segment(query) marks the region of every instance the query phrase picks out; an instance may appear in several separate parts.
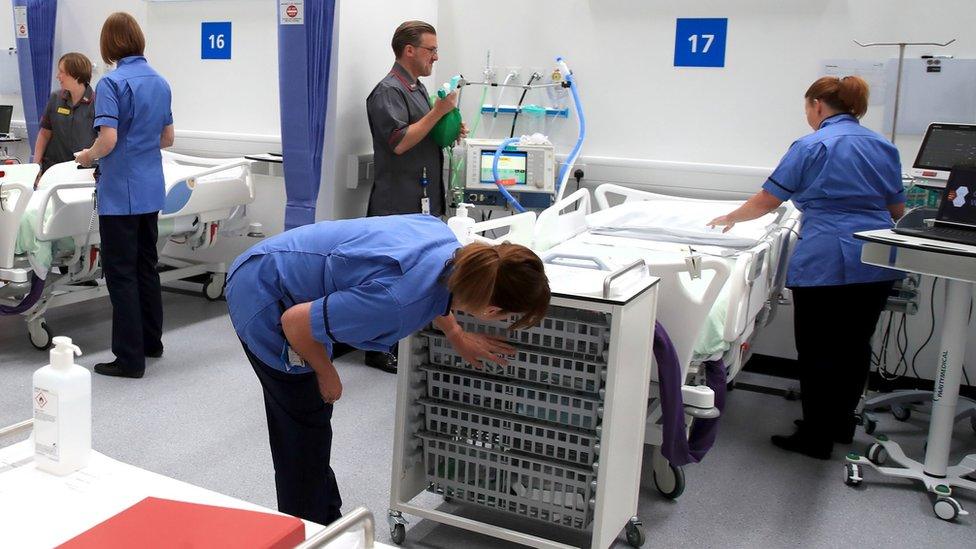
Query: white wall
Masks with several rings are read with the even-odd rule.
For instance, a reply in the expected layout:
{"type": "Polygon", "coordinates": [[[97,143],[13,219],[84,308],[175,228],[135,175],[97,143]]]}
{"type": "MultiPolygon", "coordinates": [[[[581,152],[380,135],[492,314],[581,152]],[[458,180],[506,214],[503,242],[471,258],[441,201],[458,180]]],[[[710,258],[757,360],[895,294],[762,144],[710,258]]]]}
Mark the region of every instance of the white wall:
{"type": "MultiPolygon", "coordinates": [[[[322,188],[319,199],[318,218],[350,218],[365,215],[369,188],[360,188],[351,190],[346,188],[347,179],[356,177],[347,167],[348,156],[372,152],[372,145],[365,108],[366,97],[377,83],[387,75],[394,61],[394,57],[390,44],[394,30],[403,21],[414,19],[424,20],[436,26],[438,17],[438,2],[434,0],[383,1],[379,0],[338,0],[338,31],[334,51],[336,55],[333,75],[336,88],[329,99],[333,104],[327,129],[326,155],[322,188]]],[[[430,77],[424,81],[429,90],[436,80],[430,77]]]]}
{"type": "Polygon", "coordinates": [[[174,122],[178,131],[176,149],[201,154],[222,155],[280,151],[280,133],[278,92],[277,3],[264,0],[199,0],[192,2],[155,2],[147,4],[147,57],[152,65],[169,80],[173,91],[174,122]],[[201,60],[201,22],[231,21],[232,25],[232,60],[201,60]]]}
{"type": "MultiPolygon", "coordinates": [[[[500,0],[487,9],[473,9],[465,2],[440,1],[438,24],[441,58],[439,74],[461,73],[477,77],[481,73],[487,48],[502,74],[507,66],[552,68],[554,56],[563,54],[578,77],[588,125],[583,155],[589,155],[762,166],[773,166],[795,138],[810,131],[804,122],[802,97],[808,85],[818,77],[821,61],[832,58],[885,59],[897,56],[897,48],[860,48],[851,41],[944,41],[957,37],[957,42],[946,49],[910,48],[909,56],[934,53],[976,58],[976,45],[971,30],[976,23],[976,10],[970,0],[940,1],[938,9],[910,0],[781,1],[743,0],[733,3],[716,0],[640,2],[629,0],[542,0],[531,2],[500,0]],[[675,19],[679,17],[729,17],[726,68],[673,68],[675,19]]],[[[912,163],[919,138],[905,136],[898,138],[904,162],[912,163]]],[[[575,138],[576,126],[570,121],[558,137],[557,145],[566,145],[575,138]]],[[[873,107],[864,121],[867,126],[881,130],[881,108],[873,107]]],[[[479,94],[468,91],[463,111],[467,118],[479,94]]],[[[754,190],[761,182],[735,181],[742,191],[754,190]]]]}

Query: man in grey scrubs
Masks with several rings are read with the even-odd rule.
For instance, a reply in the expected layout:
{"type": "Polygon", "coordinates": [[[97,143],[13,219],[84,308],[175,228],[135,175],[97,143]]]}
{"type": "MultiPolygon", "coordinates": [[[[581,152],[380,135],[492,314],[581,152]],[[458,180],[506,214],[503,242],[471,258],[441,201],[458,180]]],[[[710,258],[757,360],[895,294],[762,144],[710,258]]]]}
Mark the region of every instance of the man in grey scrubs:
{"type": "MultiPolygon", "coordinates": [[[[387,76],[375,87],[366,100],[367,114],[373,141],[375,176],[367,211],[368,216],[420,213],[441,216],[445,214],[445,191],[442,179],[444,157],[440,148],[428,134],[436,123],[457,106],[457,92],[452,93],[431,107],[428,91],[418,78],[431,75],[434,62],[438,59],[436,30],[430,24],[420,21],[407,21],[396,29],[391,44],[397,59],[387,76]]],[[[366,352],[366,364],[390,372],[396,372],[396,357],[393,353],[366,352]]],[[[462,125],[462,138],[466,132],[462,125]]]]}

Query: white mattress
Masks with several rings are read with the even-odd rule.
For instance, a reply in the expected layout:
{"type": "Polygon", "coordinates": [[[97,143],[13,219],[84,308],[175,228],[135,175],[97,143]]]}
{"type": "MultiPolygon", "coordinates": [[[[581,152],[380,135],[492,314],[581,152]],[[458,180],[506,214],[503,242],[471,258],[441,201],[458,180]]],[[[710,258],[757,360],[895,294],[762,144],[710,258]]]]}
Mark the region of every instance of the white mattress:
{"type": "Polygon", "coordinates": [[[703,245],[742,248],[752,247],[765,237],[775,225],[777,214],[771,213],[755,220],[736,224],[728,233],[722,233],[722,227],[709,228],[706,223],[717,217],[728,214],[744,202],[683,199],[631,201],[588,215],[586,221],[591,234],[703,245]]]}

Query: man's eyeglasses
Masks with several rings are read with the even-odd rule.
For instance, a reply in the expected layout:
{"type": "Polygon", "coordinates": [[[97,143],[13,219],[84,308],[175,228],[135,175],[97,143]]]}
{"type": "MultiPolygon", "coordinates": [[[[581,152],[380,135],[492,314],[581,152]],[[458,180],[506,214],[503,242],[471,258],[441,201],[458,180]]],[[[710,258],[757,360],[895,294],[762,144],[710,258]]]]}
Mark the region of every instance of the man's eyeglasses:
{"type": "Polygon", "coordinates": [[[429,51],[434,55],[438,55],[438,48],[436,47],[431,47],[419,45],[414,47],[425,49],[429,51]]]}

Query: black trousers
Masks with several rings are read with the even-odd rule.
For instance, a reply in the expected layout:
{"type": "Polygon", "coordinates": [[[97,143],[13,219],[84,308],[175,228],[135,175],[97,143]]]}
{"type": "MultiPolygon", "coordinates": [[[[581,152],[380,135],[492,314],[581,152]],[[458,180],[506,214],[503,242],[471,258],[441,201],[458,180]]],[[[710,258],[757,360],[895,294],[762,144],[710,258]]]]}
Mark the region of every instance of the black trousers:
{"type": "Polygon", "coordinates": [[[341,499],[335,476],[330,464],[330,459],[333,434],[331,424],[333,405],[325,403],[320,394],[315,373],[289,374],[266,365],[242,343],[245,352],[263,388],[271,451],[274,465],[278,508],[281,512],[326,525],[340,518],[341,499]]]}
{"type": "Polygon", "coordinates": [[[835,435],[852,434],[855,427],[855,411],[864,388],[871,365],[871,338],[892,286],[892,281],[832,286],[808,287],[793,287],[795,337],[800,373],[804,430],[815,443],[830,448],[835,435]]]}
{"type": "Polygon", "coordinates": [[[157,263],[158,212],[138,215],[103,215],[99,217],[101,262],[113,308],[112,351],[126,369],[139,370],[145,368],[145,354],[162,351],[162,309],[160,280],[156,269],[157,263]]]}

